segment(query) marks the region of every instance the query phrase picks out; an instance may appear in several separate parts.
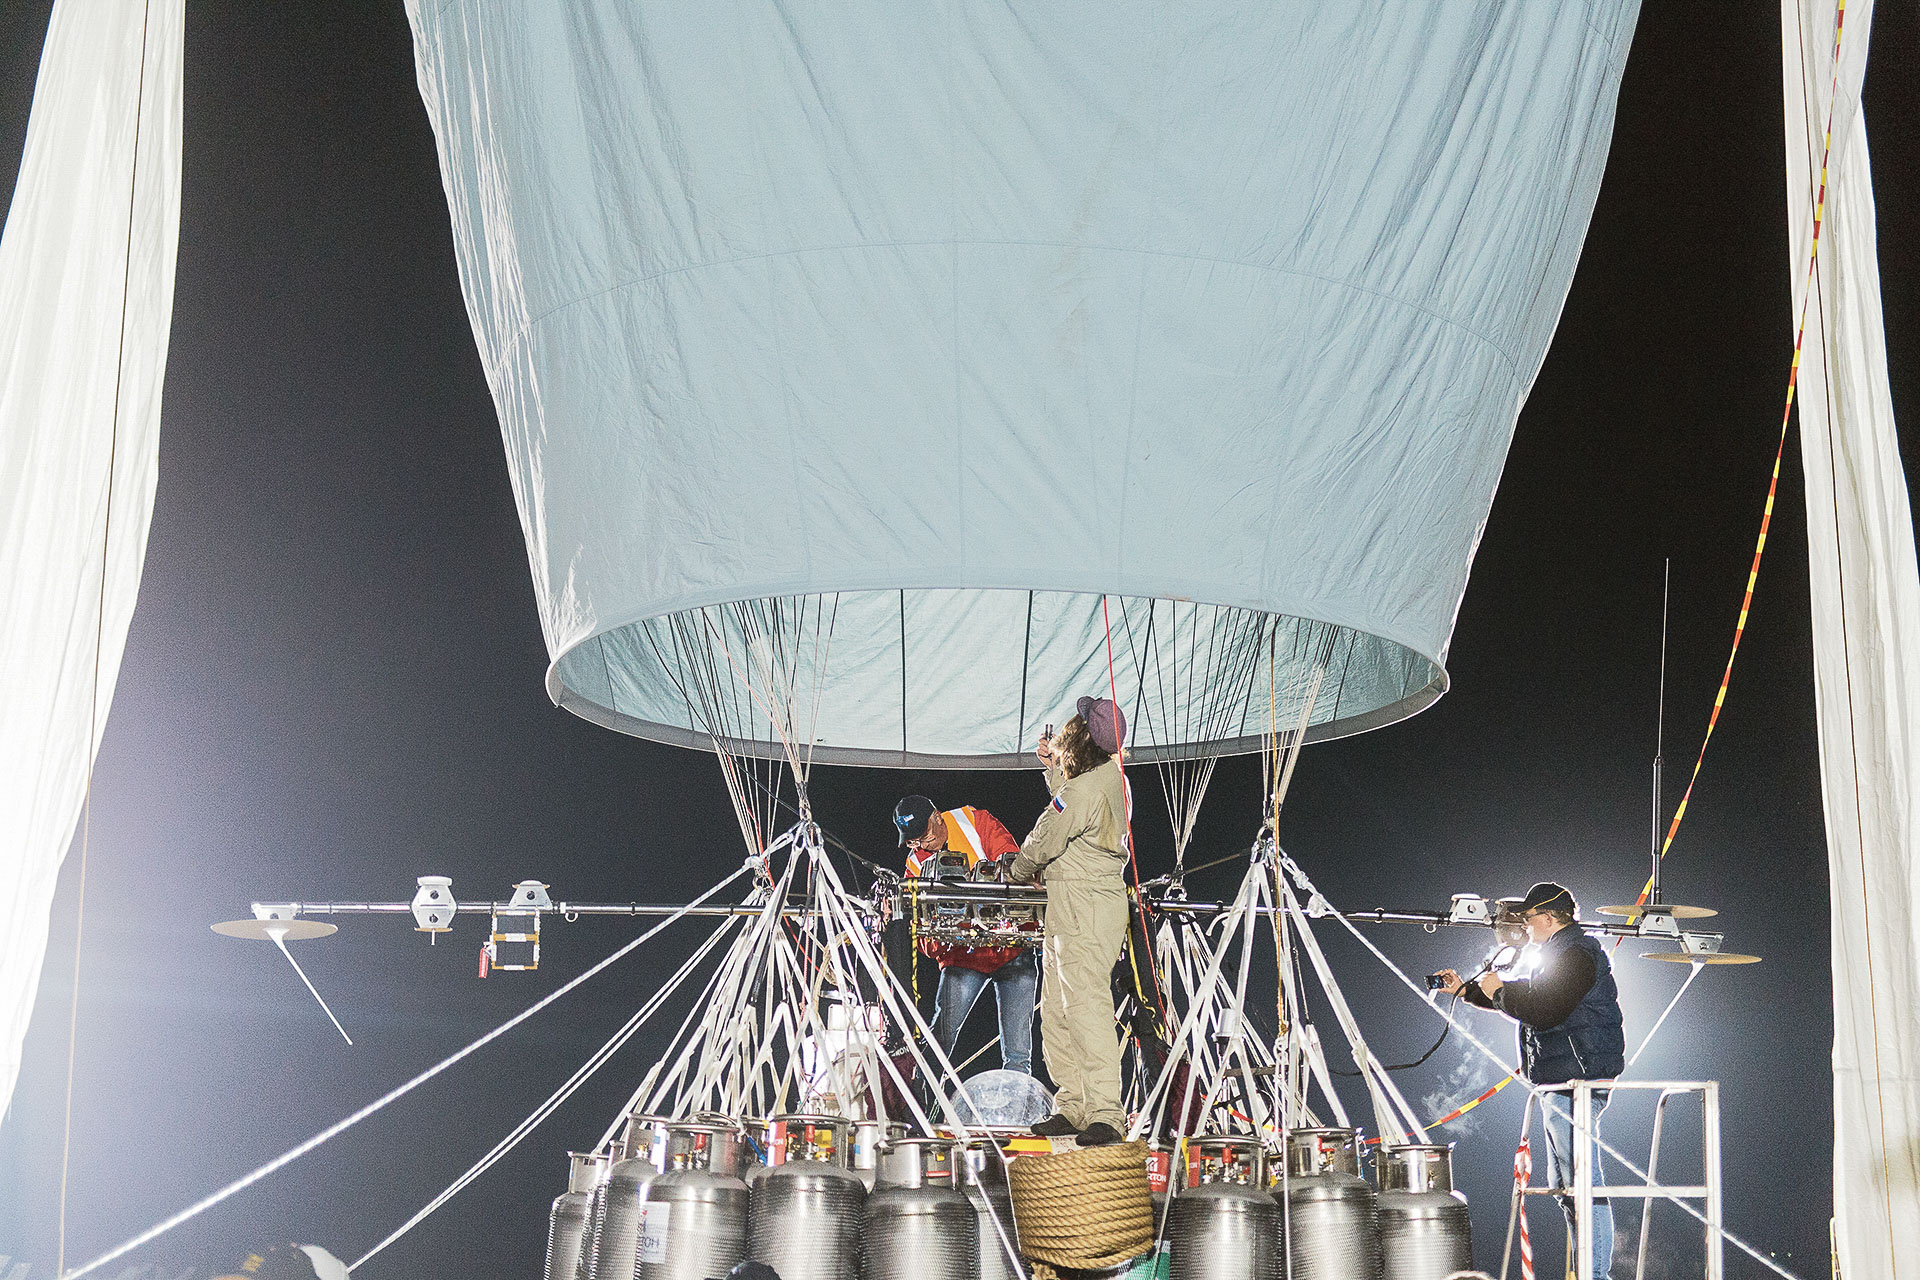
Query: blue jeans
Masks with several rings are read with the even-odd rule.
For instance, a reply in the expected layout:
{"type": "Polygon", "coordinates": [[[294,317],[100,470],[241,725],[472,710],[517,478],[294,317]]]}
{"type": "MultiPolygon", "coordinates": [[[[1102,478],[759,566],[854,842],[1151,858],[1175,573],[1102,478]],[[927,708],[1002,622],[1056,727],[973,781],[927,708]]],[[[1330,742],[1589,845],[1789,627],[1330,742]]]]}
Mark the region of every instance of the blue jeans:
{"type": "Polygon", "coordinates": [[[1032,1075],[1033,1022],[1038,982],[1038,967],[1033,950],[1025,949],[989,975],[959,966],[941,967],[932,1027],[943,1052],[952,1059],[965,1022],[984,988],[990,983],[994,986],[1003,1069],[1032,1075]]]}
{"type": "MultiPolygon", "coordinates": [[[[1570,1190],[1574,1185],[1574,1135],[1572,1115],[1573,1100],[1571,1093],[1551,1093],[1542,1096],[1543,1110],[1552,1185],[1570,1190]]],[[[1614,1226],[1610,1200],[1595,1198],[1592,1207],[1592,1275],[1598,1280],[1608,1277],[1612,1258],[1614,1226]]],[[[1591,1094],[1592,1118],[1586,1153],[1591,1158],[1592,1184],[1597,1188],[1604,1185],[1601,1153],[1594,1141],[1599,1136],[1600,1120],[1610,1097],[1608,1090],[1595,1089],[1591,1094]]],[[[1575,1225],[1576,1200],[1570,1194],[1559,1198],[1567,1223],[1569,1238],[1577,1243],[1575,1225]]]]}

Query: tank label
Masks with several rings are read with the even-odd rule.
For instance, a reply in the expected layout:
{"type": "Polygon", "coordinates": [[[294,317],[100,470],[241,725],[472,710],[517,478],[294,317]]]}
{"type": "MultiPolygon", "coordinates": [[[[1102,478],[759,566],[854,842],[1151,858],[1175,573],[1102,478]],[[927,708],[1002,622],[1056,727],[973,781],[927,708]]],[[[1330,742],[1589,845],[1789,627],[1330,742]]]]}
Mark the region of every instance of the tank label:
{"type": "Polygon", "coordinates": [[[672,1203],[655,1203],[641,1204],[641,1221],[638,1243],[637,1260],[642,1263],[659,1264],[666,1262],[667,1235],[671,1216],[672,1203]]]}

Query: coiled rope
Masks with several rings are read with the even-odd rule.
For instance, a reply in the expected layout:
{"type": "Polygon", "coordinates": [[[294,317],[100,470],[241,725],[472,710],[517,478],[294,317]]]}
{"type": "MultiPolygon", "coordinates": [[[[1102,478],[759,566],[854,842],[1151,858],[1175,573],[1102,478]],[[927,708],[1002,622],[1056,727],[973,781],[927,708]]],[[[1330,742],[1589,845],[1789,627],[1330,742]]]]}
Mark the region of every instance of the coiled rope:
{"type": "Polygon", "coordinates": [[[1008,1174],[1021,1252],[1034,1264],[1034,1280],[1053,1280],[1055,1268],[1094,1270],[1110,1267],[1147,1252],[1153,1247],[1154,1221],[1146,1173],[1147,1145],[1143,1140],[1048,1155],[1025,1156],[1009,1163],[1008,1174]]]}

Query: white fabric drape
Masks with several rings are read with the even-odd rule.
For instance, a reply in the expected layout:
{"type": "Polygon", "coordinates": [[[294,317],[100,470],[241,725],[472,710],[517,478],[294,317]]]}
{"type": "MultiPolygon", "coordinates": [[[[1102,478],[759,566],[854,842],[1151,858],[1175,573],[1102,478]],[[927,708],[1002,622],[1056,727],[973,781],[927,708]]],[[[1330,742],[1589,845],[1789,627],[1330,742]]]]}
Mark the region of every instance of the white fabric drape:
{"type": "Polygon", "coordinates": [[[60,0],[50,18],[21,168],[0,246],[0,748],[0,1099],[10,1099],[44,958],[56,877],[79,817],[92,757],[107,715],[138,588],[155,491],[161,391],[171,312],[180,213],[183,0],[60,0]]]}
{"type": "MultiPolygon", "coordinates": [[[[1869,46],[1871,2],[1847,5],[1815,295],[1808,309],[1800,377],[1799,416],[1808,518],[1816,694],[1830,871],[1834,1009],[1834,1195],[1841,1274],[1852,1280],[1920,1274],[1920,1103],[1915,1087],[1920,1058],[1920,882],[1916,878],[1916,806],[1920,787],[1920,574],[1888,383],[1867,136],[1858,100],[1869,46]]],[[[1796,320],[1805,294],[1823,135],[1834,84],[1835,0],[1783,0],[1782,19],[1791,269],[1796,320]]]]}

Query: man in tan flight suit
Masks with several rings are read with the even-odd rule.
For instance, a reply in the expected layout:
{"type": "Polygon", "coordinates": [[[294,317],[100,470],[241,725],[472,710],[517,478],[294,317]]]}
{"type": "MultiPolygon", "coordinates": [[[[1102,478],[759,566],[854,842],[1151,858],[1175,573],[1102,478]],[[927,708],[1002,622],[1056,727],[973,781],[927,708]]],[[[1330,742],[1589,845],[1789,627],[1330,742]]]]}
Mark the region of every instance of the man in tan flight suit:
{"type": "Polygon", "coordinates": [[[1057,1087],[1056,1114],[1033,1126],[1036,1133],[1053,1138],[1077,1134],[1080,1146],[1102,1145],[1120,1140],[1126,1123],[1120,1095],[1120,1049],[1109,977],[1124,945],[1130,912],[1124,881],[1129,800],[1117,756],[1125,735],[1125,717],[1109,699],[1080,698],[1077,715],[1054,738],[1041,738],[1038,750],[1053,798],[1012,862],[1008,876],[1013,883],[1036,878],[1047,890],[1040,1021],[1046,1065],[1057,1087]]]}

